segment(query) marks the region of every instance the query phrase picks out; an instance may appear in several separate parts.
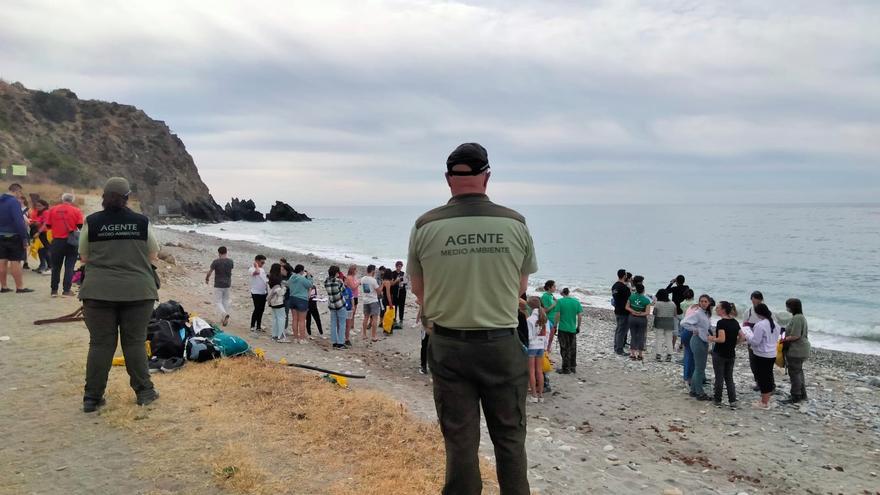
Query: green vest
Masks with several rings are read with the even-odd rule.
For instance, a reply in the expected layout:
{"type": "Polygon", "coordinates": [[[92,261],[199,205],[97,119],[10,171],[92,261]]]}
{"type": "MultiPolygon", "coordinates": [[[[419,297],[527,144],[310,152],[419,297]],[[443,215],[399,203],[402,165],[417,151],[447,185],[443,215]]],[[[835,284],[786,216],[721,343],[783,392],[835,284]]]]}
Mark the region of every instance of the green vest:
{"type": "Polygon", "coordinates": [[[106,210],[89,215],[86,220],[87,228],[88,255],[84,279],[79,295],[80,299],[88,299],[112,301],[137,301],[158,299],[158,279],[149,260],[148,237],[149,219],[126,208],[119,210],[106,210]]]}

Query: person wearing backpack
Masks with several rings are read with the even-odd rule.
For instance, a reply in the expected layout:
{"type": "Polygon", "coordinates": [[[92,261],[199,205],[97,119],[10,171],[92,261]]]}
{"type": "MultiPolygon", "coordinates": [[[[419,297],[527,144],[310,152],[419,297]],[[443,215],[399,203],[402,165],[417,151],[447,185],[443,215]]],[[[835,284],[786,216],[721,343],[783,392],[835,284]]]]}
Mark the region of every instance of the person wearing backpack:
{"type": "Polygon", "coordinates": [[[159,245],[147,217],[134,212],[127,207],[130,190],[128,180],[114,176],[105,183],[103,195],[103,210],[88,216],[84,221],[79,242],[79,252],[84,267],[84,279],[79,294],[82,301],[84,318],[90,334],[83,402],[83,412],[92,413],[105,404],[104,392],[118,340],[120,341],[131,386],[135,393],[137,404],[143,406],[150,404],[159,397],[150,378],[148,360],[144,343],[147,339],[147,329],[158,295],[159,279],[152,264],[158,257],[159,245]]]}

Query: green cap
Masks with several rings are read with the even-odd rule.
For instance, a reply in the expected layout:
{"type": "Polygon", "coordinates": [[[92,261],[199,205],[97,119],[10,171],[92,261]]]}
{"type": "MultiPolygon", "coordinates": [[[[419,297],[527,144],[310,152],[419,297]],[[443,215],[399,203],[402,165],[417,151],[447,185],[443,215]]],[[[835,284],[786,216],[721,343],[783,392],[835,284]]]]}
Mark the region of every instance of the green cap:
{"type": "Polygon", "coordinates": [[[104,187],[104,193],[114,193],[118,194],[122,196],[128,196],[130,193],[130,185],[127,179],[120,177],[113,177],[108,179],[104,187]]]}

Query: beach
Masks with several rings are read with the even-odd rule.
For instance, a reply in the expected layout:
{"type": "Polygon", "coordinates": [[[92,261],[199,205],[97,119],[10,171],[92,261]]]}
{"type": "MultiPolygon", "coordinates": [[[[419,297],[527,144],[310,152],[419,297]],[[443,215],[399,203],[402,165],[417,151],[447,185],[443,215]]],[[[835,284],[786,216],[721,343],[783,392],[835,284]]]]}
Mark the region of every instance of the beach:
{"type": "MultiPolygon", "coordinates": [[[[735,376],[742,407],[735,411],[687,398],[677,363],[633,362],[611,353],[612,312],[588,307],[578,342],[578,375],[549,374],[553,391],[542,404],[528,404],[529,479],[534,493],[553,494],[609,493],[703,494],[880,493],[880,382],[880,360],[876,356],[817,350],[805,366],[810,402],[797,407],[781,406],[765,412],[748,407],[756,398],[744,348],[739,348],[735,376]]],[[[16,355],[0,362],[5,377],[1,400],[10,406],[0,416],[0,430],[10,432],[0,468],[12,472],[15,483],[0,489],[0,493],[45,493],[48,487],[72,487],[71,494],[101,487],[107,493],[243,493],[208,470],[180,469],[173,450],[161,473],[132,468],[131,462],[151,449],[132,443],[131,431],[139,432],[134,438],[152,438],[152,429],[128,430],[156,421],[186,424],[211,409],[171,403],[173,396],[186,403],[186,394],[170,388],[186,377],[201,381],[218,372],[226,379],[238,373],[235,359],[222,360],[224,366],[212,371],[218,363],[190,363],[178,374],[158,377],[157,390],[169,389],[140,422],[137,407],[116,405],[130,399],[123,369],[112,369],[108,411],[89,417],[78,411],[81,366],[87,335],[82,329],[21,327],[25,319],[17,316],[11,340],[0,342],[0,355],[16,355]],[[38,397],[44,412],[23,422],[19,412],[38,397]],[[111,445],[90,461],[78,441],[111,445]],[[104,484],[89,481],[88,469],[103,464],[104,484]],[[56,387],[56,375],[65,375],[63,391],[42,396],[56,387]],[[61,438],[64,450],[53,449],[52,438],[61,438]],[[51,336],[63,331],[63,344],[51,336]]],[[[254,347],[264,349],[267,363],[283,360],[365,375],[366,379],[348,381],[356,393],[376,393],[401,403],[402,416],[388,411],[396,423],[431,426],[436,420],[429,376],[418,374],[419,330],[414,325],[415,307],[410,304],[404,328],[370,346],[354,334],[352,350],[332,351],[329,341],[317,337],[306,345],[271,343],[267,333],[251,334],[247,327],[251,309],[246,270],[256,253],[267,255],[270,263],[283,256],[294,264],[301,263],[319,279],[330,264],[348,264],[316,256],[269,248],[249,242],[224,240],[191,232],[157,228],[164,260],[159,265],[162,300],[178,299],[188,311],[215,322],[211,290],[203,280],[218,245],[226,245],[237,266],[233,274],[233,316],[227,331],[243,336],[254,347]]],[[[257,416],[242,415],[249,445],[271,447],[269,457],[257,451],[248,455],[253,469],[260,471],[259,486],[274,488],[276,493],[323,493],[317,477],[310,483],[273,469],[275,455],[295,471],[316,472],[315,459],[332,458],[336,448],[357,451],[373,439],[361,427],[348,428],[343,443],[310,444],[307,449],[271,438],[274,433],[296,428],[296,416],[270,417],[261,412],[257,416]],[[268,420],[272,428],[257,428],[268,420]]],[[[22,300],[44,315],[75,309],[76,300],[60,298],[50,305],[47,289],[22,300]]],[[[493,462],[492,446],[484,424],[480,451],[488,467],[493,462]]],[[[152,442],[162,448],[172,437],[192,435],[191,428],[164,432],[152,442]]],[[[433,440],[434,456],[442,454],[442,443],[429,428],[418,435],[433,440]]],[[[777,368],[778,400],[785,397],[789,381],[777,368]]],[[[206,449],[230,455],[225,444],[203,440],[206,449]]],[[[443,475],[442,461],[429,470],[433,484],[443,475]]],[[[484,469],[485,493],[494,493],[492,476],[484,469]]],[[[349,455],[345,461],[352,470],[367,460],[349,455]]],[[[261,411],[288,398],[259,400],[261,411]]],[[[346,425],[348,413],[336,416],[322,409],[320,413],[346,425]]],[[[4,315],[13,314],[10,298],[0,299],[4,315]]],[[[350,493],[376,493],[370,486],[354,487],[350,493]]],[[[46,278],[28,274],[28,284],[45,283],[46,278]]],[[[263,380],[253,370],[245,369],[247,380],[263,380]]],[[[253,383],[271,395],[271,383],[253,383]]],[[[352,477],[377,487],[375,478],[352,477]]],[[[388,266],[395,260],[374,260],[388,266]]],[[[323,323],[328,322],[326,309],[322,308],[323,323]]],[[[311,414],[304,405],[297,414],[311,414]]]]}
{"type": "MultiPolygon", "coordinates": [[[[609,493],[703,493],[876,493],[880,486],[880,380],[870,378],[880,372],[880,356],[817,350],[805,366],[810,404],[759,411],[749,407],[759,396],[750,390],[752,382],[745,348],[738,349],[736,380],[742,408],[736,411],[689,399],[681,379],[681,367],[673,363],[634,362],[614,356],[610,348],[614,322],[612,311],[587,308],[584,326],[578,338],[578,375],[550,374],[553,392],[544,404],[528,404],[528,450],[532,488],[547,494],[609,493]]],[[[425,420],[436,420],[429,378],[419,374],[419,330],[413,326],[416,308],[410,304],[404,329],[368,348],[356,335],[353,350],[329,352],[329,341],[313,340],[310,345],[268,344],[265,334],[253,344],[266,348],[269,359],[297,359],[308,364],[325,365],[368,375],[368,379],[353,385],[385,391],[425,420]]],[[[292,263],[303,263],[319,280],[330,264],[347,265],[346,260],[331,260],[304,253],[293,253],[240,241],[221,240],[189,232],[159,230],[165,249],[174,256],[177,268],[165,273],[171,285],[185,289],[184,305],[191,311],[214,313],[203,275],[218,245],[226,245],[237,264],[235,302],[237,313],[230,325],[248,338],[246,323],[251,311],[244,269],[259,251],[272,261],[284,256],[292,263]]],[[[788,389],[787,378],[779,368],[775,373],[781,400],[788,389]]],[[[483,424],[482,448],[486,459],[492,461],[491,442],[483,424]]],[[[394,260],[373,260],[390,267],[394,260]]],[[[559,362],[557,349],[552,356],[559,362]]],[[[707,373],[712,378],[710,362],[707,373]]]]}

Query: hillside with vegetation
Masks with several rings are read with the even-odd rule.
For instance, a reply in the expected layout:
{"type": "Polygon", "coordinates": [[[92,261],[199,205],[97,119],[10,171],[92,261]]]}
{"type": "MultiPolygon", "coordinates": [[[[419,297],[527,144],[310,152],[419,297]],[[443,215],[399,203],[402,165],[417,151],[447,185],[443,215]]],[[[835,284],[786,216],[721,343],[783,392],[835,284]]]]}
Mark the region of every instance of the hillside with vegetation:
{"type": "Polygon", "coordinates": [[[21,84],[0,81],[0,168],[7,168],[6,180],[10,180],[9,170],[13,164],[27,165],[28,176],[20,181],[27,183],[56,184],[73,188],[97,188],[110,176],[123,176],[130,180],[134,194],[144,212],[150,216],[177,215],[196,220],[217,221],[226,219],[226,215],[210,194],[184,144],[162,121],[154,120],[136,107],[112,102],[79,99],[72,90],[59,89],[49,92],[28,89],[21,84]]]}

